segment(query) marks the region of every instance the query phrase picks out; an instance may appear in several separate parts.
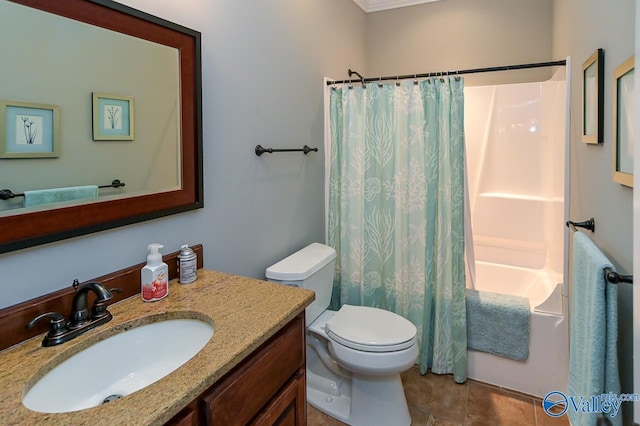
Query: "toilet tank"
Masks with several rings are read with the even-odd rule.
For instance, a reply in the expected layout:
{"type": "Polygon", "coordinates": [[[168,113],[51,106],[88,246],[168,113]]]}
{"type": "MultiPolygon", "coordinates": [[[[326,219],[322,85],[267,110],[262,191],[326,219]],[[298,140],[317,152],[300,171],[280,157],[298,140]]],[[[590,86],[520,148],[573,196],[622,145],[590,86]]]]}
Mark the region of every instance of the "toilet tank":
{"type": "Polygon", "coordinates": [[[330,303],[334,276],[336,252],[333,248],[319,243],[313,243],[308,246],[294,253],[273,265],[267,268],[265,275],[268,281],[275,282],[287,285],[292,285],[311,290],[315,292],[315,301],[305,309],[307,326],[327,309],[330,303]]]}

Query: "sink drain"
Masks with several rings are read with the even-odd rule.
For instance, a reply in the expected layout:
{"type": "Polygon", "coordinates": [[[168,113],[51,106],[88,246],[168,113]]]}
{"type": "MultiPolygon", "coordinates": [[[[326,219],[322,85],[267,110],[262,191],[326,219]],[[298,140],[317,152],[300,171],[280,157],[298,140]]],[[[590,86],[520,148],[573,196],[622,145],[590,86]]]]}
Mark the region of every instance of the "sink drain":
{"type": "Polygon", "coordinates": [[[108,403],[114,401],[123,397],[123,395],[114,394],[114,395],[107,396],[103,401],[102,404],[108,403]]]}

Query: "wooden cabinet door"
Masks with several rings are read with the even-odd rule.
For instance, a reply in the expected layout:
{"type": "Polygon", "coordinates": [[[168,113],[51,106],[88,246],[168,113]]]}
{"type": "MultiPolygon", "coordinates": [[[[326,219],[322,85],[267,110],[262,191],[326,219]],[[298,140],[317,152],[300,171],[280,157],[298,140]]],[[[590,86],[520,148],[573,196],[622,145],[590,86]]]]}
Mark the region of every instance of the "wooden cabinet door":
{"type": "Polygon", "coordinates": [[[197,412],[191,407],[195,403],[192,403],[171,419],[165,426],[197,426],[199,425],[197,416],[197,412]]]}
{"type": "MultiPolygon", "coordinates": [[[[206,425],[219,426],[245,426],[262,413],[263,408],[270,405],[276,395],[280,395],[300,369],[304,370],[305,355],[304,316],[297,316],[279,332],[223,378],[201,397],[201,407],[206,425]]],[[[304,384],[304,375],[302,380],[304,384]]]]}
{"type": "Polygon", "coordinates": [[[306,389],[305,374],[304,370],[300,370],[294,378],[289,383],[271,402],[265,409],[251,424],[254,426],[306,426],[306,389]]]}

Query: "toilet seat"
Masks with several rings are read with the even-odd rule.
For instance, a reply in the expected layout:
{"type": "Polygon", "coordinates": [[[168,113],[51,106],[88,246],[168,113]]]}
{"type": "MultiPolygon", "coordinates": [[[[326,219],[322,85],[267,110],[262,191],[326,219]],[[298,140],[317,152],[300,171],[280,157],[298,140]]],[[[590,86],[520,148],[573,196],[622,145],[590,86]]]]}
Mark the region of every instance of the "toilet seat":
{"type": "Polygon", "coordinates": [[[352,349],[367,352],[388,352],[401,351],[415,345],[417,330],[414,324],[399,315],[392,312],[376,308],[347,305],[343,305],[341,309],[326,322],[325,331],[330,339],[342,345],[352,349]]]}

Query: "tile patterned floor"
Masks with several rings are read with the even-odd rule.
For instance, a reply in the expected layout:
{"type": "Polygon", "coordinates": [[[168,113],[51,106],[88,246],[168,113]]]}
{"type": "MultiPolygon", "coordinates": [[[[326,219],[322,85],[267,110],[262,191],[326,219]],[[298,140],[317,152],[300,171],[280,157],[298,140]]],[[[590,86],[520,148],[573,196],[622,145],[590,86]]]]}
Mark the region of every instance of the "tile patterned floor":
{"type": "MultiPolygon", "coordinates": [[[[530,396],[471,380],[461,384],[456,384],[451,375],[438,375],[430,373],[424,376],[419,375],[419,367],[415,366],[402,376],[407,401],[412,419],[412,426],[569,426],[567,415],[557,418],[549,417],[542,409],[540,400],[530,396]]],[[[307,425],[312,426],[342,426],[345,425],[308,405],[307,425]]]]}

